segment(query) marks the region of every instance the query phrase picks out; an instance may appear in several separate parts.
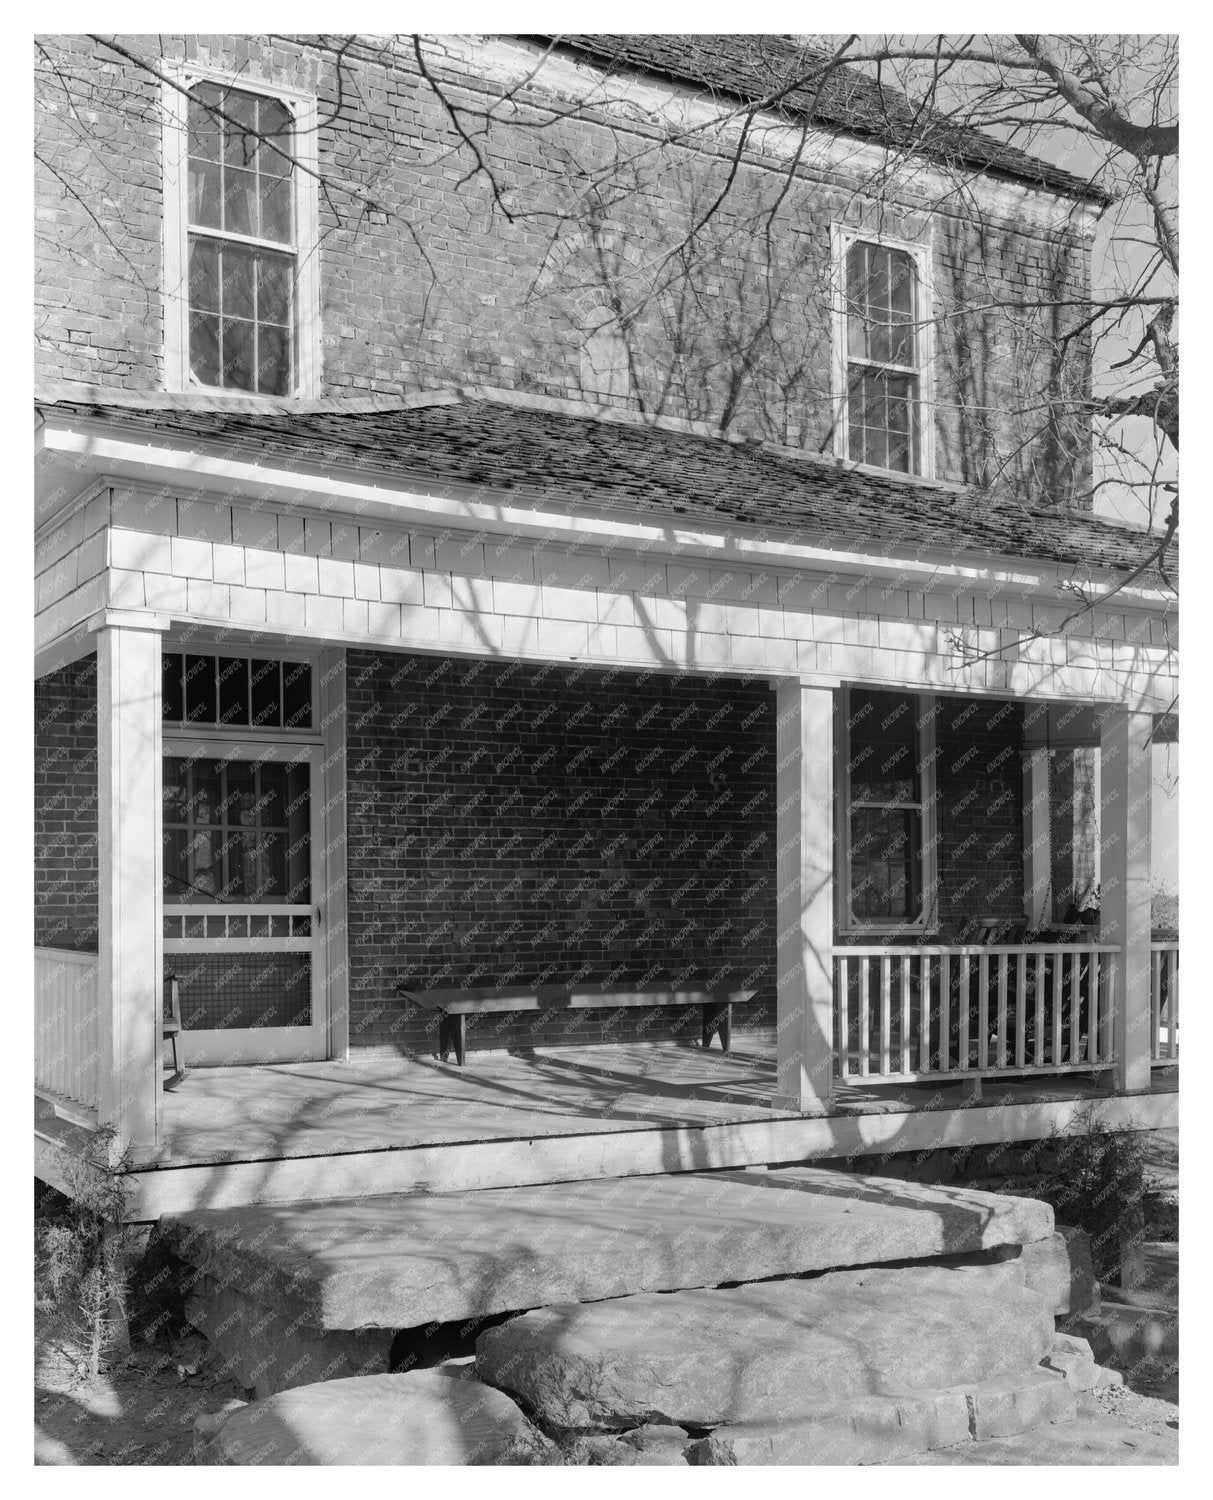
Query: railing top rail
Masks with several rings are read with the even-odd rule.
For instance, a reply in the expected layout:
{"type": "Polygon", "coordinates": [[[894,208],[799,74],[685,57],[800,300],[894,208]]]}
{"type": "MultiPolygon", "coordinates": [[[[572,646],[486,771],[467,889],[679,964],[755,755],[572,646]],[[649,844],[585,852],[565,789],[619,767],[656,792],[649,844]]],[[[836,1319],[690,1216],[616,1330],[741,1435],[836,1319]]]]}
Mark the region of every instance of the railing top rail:
{"type": "Polygon", "coordinates": [[[74,961],[83,965],[97,963],[99,959],[99,953],[86,950],[78,950],[35,945],[34,950],[36,956],[44,956],[58,962],[65,961],[74,961]]]}
{"type": "Polygon", "coordinates": [[[1122,951],[1119,945],[1094,943],[1046,942],[1037,944],[999,945],[959,944],[955,945],[922,945],[834,946],[832,951],[835,958],[860,957],[888,957],[892,958],[946,956],[955,957],[1011,955],[1066,954],[1118,954],[1122,951]]]}
{"type": "Polygon", "coordinates": [[[1170,950],[1178,950],[1180,945],[1179,939],[1151,940],[1150,946],[1151,951],[1170,950]]]}

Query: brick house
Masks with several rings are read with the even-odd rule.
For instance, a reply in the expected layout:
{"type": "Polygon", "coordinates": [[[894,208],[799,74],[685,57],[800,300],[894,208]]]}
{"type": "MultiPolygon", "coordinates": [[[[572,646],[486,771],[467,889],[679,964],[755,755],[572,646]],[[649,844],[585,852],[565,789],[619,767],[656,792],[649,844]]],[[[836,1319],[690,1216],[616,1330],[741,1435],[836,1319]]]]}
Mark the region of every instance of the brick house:
{"type": "MultiPolygon", "coordinates": [[[[142,39],[48,38],[39,79],[35,935],[41,1140],[107,1123],[161,1181],[183,1151],[173,1131],[195,1079],[250,1065],[430,1058],[436,1017],[407,997],[470,986],[567,987],[610,994],[753,992],[733,1018],[736,1039],[774,1059],[768,1102],[786,1120],[834,1120],[847,1089],[913,1088],[1048,1083],[1052,1105],[1024,1093],[975,1130],[1046,1134],[1092,1092],[1110,1119],[1168,1124],[1174,1113],[1178,944],[1152,937],[1149,912],[1149,745],[1174,729],[1174,605],[1136,570],[1146,541],[1089,514],[1090,433],[1063,401],[1087,376],[1052,363],[1056,329],[1028,318],[950,316],[981,301],[1058,301],[1087,287],[1099,194],[1074,176],[966,131],[918,131],[861,76],[828,70],[738,131],[737,116],[805,60],[778,37],[456,37],[332,48],[319,38],[167,37],[153,57],[142,39]],[[161,1089],[162,1019],[175,988],[190,1076],[172,1095],[161,1089]],[[676,278],[670,260],[733,166],[735,185],[676,278]],[[624,153],[630,190],[567,196],[576,173],[599,185],[624,153]],[[1099,856],[1099,929],[1061,930],[1066,905],[1091,905],[1099,856]],[[1114,596],[1050,635],[1072,611],[1074,583],[1114,596]],[[467,146],[459,116],[492,127],[467,146]]],[[[472,1052],[677,1043],[696,1033],[698,1008],[671,1004],[504,1010],[474,1018],[472,1052]]]]}

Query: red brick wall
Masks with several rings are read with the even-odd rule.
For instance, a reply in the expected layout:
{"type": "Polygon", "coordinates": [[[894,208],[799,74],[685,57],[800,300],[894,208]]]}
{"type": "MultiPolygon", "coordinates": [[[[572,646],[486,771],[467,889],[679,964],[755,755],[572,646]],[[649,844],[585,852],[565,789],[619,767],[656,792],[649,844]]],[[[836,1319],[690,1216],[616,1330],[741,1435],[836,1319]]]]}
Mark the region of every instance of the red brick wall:
{"type": "Polygon", "coordinates": [[[35,726],[35,858],[34,863],[35,945],[97,951],[98,941],[97,723],[96,660],[95,654],[36,680],[34,696],[35,726]]]}
{"type": "Polygon", "coordinates": [[[999,916],[1015,922],[1024,920],[1023,709],[1019,703],[980,699],[940,698],[936,725],[939,846],[938,855],[940,931],[950,937],[964,933],[974,917],[999,916]]]}
{"type": "MultiPolygon", "coordinates": [[[[976,222],[966,193],[940,196],[911,184],[869,200],[868,169],[859,160],[788,186],[782,165],[742,165],[686,268],[655,293],[646,270],[663,244],[677,245],[722,189],[731,152],[643,151],[631,184],[596,225],[552,219],[570,208],[570,171],[591,172],[644,144],[619,126],[572,118],[536,131],[534,114],[495,117],[488,155],[501,188],[520,213],[512,224],[494,204],[483,175],[464,179],[471,162],[405,44],[346,52],[339,81],[334,48],[280,39],[166,35],[121,40],[150,60],[189,58],[319,97],[319,166],[334,187],[320,199],[324,394],[358,396],[480,382],[565,398],[581,394],[581,346],[587,315],[616,295],[633,316],[626,325],[635,404],[816,450],[828,440],[831,330],[828,294],[832,220],[915,240],[934,233],[937,311],[945,311],[936,354],[938,467],[941,477],[983,482],[1001,473],[1018,493],[1049,503],[1083,502],[1089,461],[1087,424],[1049,424],[1036,441],[1038,397],[1071,378],[1049,363],[1058,343],[1057,312],[958,319],[960,304],[1062,302],[1082,291],[1087,253],[1052,233],[987,212],[976,222]],[[782,199],[768,262],[764,214],[782,199]]],[[[163,387],[159,81],[83,38],[43,38],[37,72],[40,377],[150,391],[163,387]]],[[[484,108],[494,88],[434,52],[431,61],[461,108],[484,108]]]]}
{"type": "MultiPolygon", "coordinates": [[[[424,1020],[404,1023],[394,986],[408,980],[419,987],[569,979],[653,984],[684,969],[724,968],[739,980],[758,975],[761,1001],[736,1018],[741,1030],[773,1026],[775,914],[774,697],[766,684],[352,652],[348,659],[349,931],[353,1044],[433,1050],[424,1020]]],[[[942,698],[937,727],[941,928],[950,937],[979,915],[1023,916],[1022,711],[1017,704],[942,698]]],[[[526,1015],[488,1018],[472,1031],[472,1045],[492,1047],[695,1035],[698,1014],[629,1012],[609,1020],[591,1011],[536,1022],[526,1015]]]]}
{"type": "MultiPolygon", "coordinates": [[[[767,684],[350,652],[347,665],[349,937],[353,1045],[387,1044],[432,1051],[422,1021],[403,1025],[393,987],[408,979],[418,986],[568,979],[644,984],[705,968],[759,985],[763,1003],[747,1007],[745,1025],[773,1025],[774,913],[774,697],[767,684]]],[[[629,1011],[612,1021],[607,1011],[565,1014],[538,1026],[526,1015],[487,1018],[470,1032],[470,1045],[495,1046],[696,1035],[699,1013],[629,1011]]]]}

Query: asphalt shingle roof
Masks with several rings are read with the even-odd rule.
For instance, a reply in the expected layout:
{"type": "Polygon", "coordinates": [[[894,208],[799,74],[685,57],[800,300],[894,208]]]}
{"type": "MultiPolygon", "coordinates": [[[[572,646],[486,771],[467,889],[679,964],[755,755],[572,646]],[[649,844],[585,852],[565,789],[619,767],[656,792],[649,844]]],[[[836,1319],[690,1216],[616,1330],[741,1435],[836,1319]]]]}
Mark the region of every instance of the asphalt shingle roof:
{"type": "Polygon", "coordinates": [[[125,406],[63,401],[40,404],[45,416],[101,420],[150,439],[197,440],[257,459],[359,468],[370,475],[457,483],[508,494],[515,505],[613,512],[645,520],[699,521],[763,528],[772,538],[886,557],[1022,559],[1126,572],[1140,565],[1157,541],[1140,533],[1075,511],[1027,507],[985,493],[908,481],[805,456],[654,426],[527,408],[477,395],[388,410],[272,413],[125,406]]]}
{"type": "Polygon", "coordinates": [[[1007,176],[1068,195],[1107,201],[1107,194],[1094,184],[936,112],[915,107],[900,91],[853,67],[830,67],[830,56],[784,36],[745,34],[548,34],[534,40],[554,42],[614,67],[660,75],[747,102],[764,99],[803,75],[803,80],[773,106],[773,111],[829,129],[913,151],[950,164],[1007,176]]]}

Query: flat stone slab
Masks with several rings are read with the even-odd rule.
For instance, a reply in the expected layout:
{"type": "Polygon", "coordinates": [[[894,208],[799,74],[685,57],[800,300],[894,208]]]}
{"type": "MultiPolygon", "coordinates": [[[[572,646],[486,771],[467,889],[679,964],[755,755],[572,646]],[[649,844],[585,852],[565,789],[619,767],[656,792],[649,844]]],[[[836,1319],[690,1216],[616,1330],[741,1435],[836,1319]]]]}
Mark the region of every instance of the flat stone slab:
{"type": "Polygon", "coordinates": [[[504,1461],[514,1447],[532,1445],[536,1436],[521,1412],[509,1398],[473,1379],[435,1370],[398,1375],[376,1375],[335,1380],[299,1387],[233,1411],[199,1453],[199,1463],[237,1466],[367,1466],[486,1465],[504,1461]]]}
{"type": "Polygon", "coordinates": [[[1052,1310],[1038,1294],[1025,1290],[1021,1267],[1008,1263],[966,1267],[918,1266],[832,1272],[807,1280],[776,1281],[723,1289],[640,1295],[589,1304],[568,1304],[532,1311],[483,1333],[477,1341],[476,1369],[480,1378],[513,1394],[552,1431],[613,1431],[647,1422],[694,1427],[816,1419],[856,1397],[918,1392],[1029,1374],[1054,1343],[1052,1310]]]}
{"type": "Polygon", "coordinates": [[[216,1283],[315,1330],[403,1328],[552,1305],[746,1281],[897,1260],[915,1260],[1037,1242],[1053,1233],[1053,1211],[1042,1202],[956,1187],[925,1186],[810,1167],[594,1180],[569,1184],[196,1211],[160,1223],[180,1255],[216,1283]]]}
{"type": "Polygon", "coordinates": [[[1137,1305],[1178,1304],[1179,1259],[1177,1242],[1141,1242],[1126,1253],[1122,1265],[1121,1286],[1137,1305]]]}

